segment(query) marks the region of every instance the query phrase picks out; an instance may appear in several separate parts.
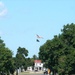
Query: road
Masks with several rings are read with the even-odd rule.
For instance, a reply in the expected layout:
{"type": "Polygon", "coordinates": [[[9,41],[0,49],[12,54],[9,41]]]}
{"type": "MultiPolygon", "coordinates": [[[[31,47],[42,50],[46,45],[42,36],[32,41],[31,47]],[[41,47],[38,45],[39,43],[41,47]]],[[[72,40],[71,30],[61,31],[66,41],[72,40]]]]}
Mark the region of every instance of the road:
{"type": "Polygon", "coordinates": [[[22,75],[45,75],[40,73],[39,74],[35,74],[37,73],[33,74],[19,74],[22,75]]]}
{"type": "Polygon", "coordinates": [[[18,75],[45,75],[43,73],[39,73],[33,72],[35,73],[22,73],[18,75]]]}

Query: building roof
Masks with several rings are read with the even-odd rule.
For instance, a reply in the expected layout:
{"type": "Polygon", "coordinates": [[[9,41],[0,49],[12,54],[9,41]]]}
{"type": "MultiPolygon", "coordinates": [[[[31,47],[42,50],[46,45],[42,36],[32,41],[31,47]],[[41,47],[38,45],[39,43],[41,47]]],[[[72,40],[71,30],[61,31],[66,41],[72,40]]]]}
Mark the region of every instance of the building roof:
{"type": "Polygon", "coordinates": [[[34,60],[34,63],[41,63],[41,60],[34,60]]]}

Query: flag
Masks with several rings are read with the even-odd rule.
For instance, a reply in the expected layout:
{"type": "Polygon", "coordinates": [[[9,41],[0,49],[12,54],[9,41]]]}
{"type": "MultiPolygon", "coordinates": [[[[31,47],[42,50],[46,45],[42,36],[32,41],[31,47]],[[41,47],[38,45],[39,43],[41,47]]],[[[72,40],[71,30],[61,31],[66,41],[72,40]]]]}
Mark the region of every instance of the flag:
{"type": "Polygon", "coordinates": [[[43,39],[43,37],[38,35],[36,35],[37,37],[36,41],[39,42],[40,42],[39,39],[43,39]]]}
{"type": "Polygon", "coordinates": [[[43,37],[38,35],[37,36],[36,34],[37,38],[42,38],[43,40],[43,37]]]}
{"type": "Polygon", "coordinates": [[[37,42],[41,42],[37,39],[36,40],[37,42]]]}

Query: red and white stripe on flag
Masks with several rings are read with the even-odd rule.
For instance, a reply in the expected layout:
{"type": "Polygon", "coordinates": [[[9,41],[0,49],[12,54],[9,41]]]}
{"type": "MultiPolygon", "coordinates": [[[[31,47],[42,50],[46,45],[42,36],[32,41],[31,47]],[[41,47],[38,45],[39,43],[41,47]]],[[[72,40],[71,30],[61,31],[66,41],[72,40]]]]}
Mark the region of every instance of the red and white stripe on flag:
{"type": "Polygon", "coordinates": [[[42,37],[38,35],[37,34],[37,38],[44,38],[42,37]]]}

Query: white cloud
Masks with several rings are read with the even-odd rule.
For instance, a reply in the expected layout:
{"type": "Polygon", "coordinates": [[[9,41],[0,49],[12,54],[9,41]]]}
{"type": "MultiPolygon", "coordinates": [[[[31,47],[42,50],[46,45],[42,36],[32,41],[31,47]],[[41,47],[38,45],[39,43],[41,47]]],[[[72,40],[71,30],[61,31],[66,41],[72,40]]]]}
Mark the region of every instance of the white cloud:
{"type": "Polygon", "coordinates": [[[7,10],[4,4],[2,3],[4,2],[0,2],[0,17],[5,16],[7,14],[7,10]]]}
{"type": "Polygon", "coordinates": [[[0,3],[0,7],[4,7],[4,5],[1,1],[0,3]]]}

